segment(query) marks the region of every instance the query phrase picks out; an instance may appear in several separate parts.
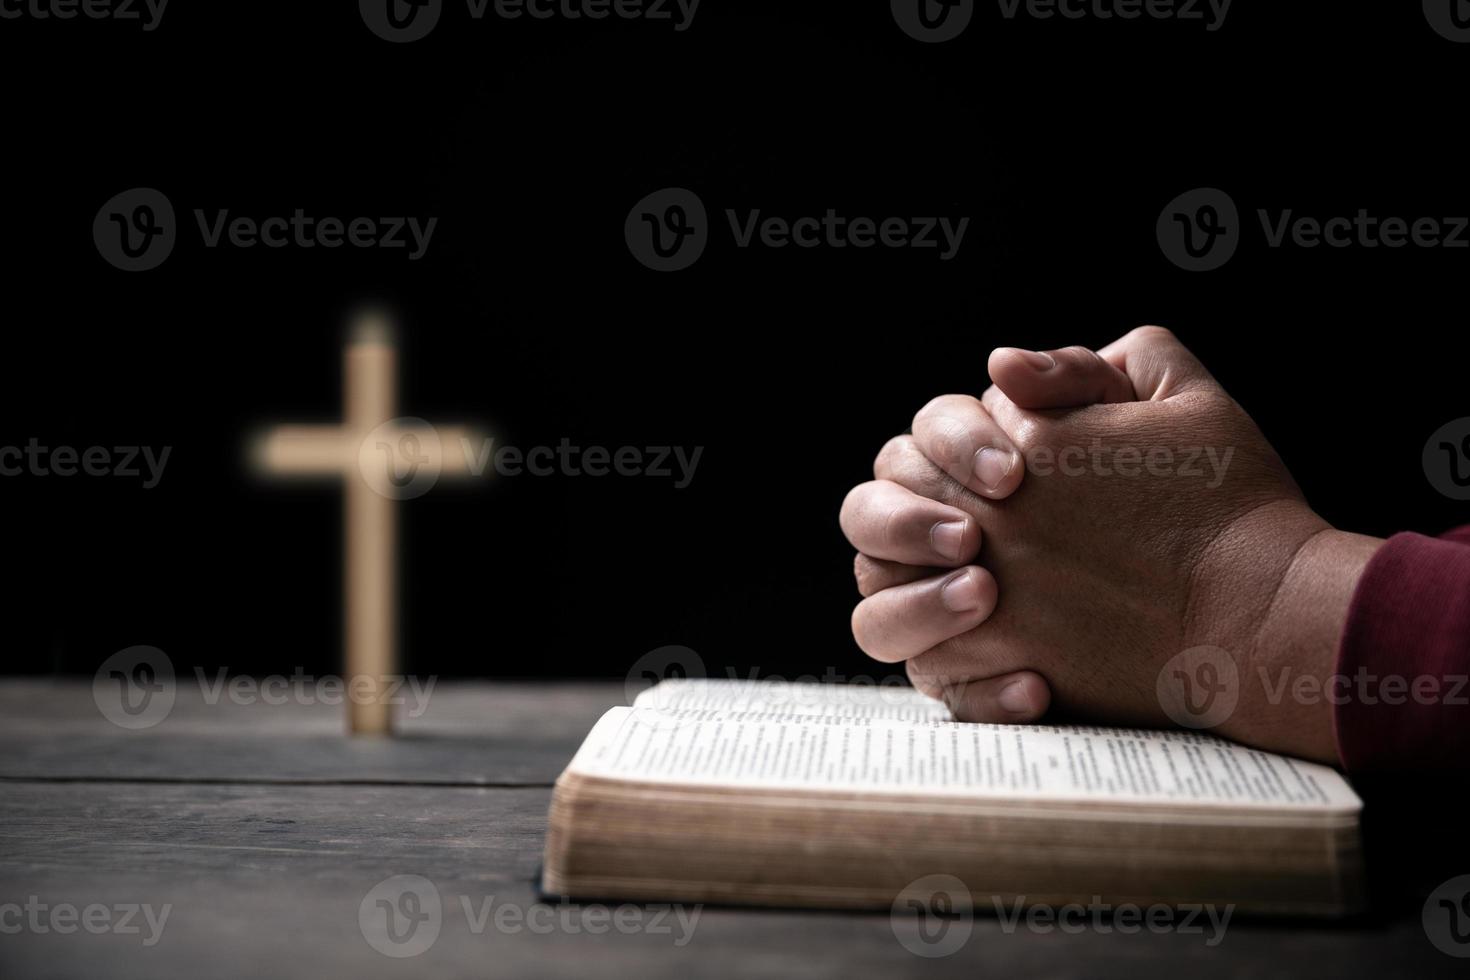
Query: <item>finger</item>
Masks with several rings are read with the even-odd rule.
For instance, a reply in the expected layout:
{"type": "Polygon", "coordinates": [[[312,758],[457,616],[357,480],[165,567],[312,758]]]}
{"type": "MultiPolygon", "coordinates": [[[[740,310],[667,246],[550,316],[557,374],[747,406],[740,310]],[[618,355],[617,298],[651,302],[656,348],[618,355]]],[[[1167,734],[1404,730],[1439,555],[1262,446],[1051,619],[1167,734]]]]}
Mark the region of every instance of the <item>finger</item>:
{"type": "Polygon", "coordinates": [[[1041,720],[1050,705],[1050,689],[1044,678],[1032,671],[1020,671],[995,677],[960,681],[923,674],[922,657],[908,660],[906,665],[910,679],[915,688],[945,703],[957,721],[976,723],[1021,724],[1041,720]]]}
{"type": "Polygon", "coordinates": [[[859,647],[876,660],[893,663],[908,659],[979,626],[994,609],[997,599],[997,585],[989,572],[975,565],[945,575],[882,590],[859,603],[852,616],[852,630],[859,647]]]}
{"type": "Polygon", "coordinates": [[[996,385],[992,384],[985,389],[981,396],[982,405],[995,421],[1017,441],[1023,441],[1027,436],[1026,426],[1039,416],[1026,413],[1012,402],[996,385]]]}
{"type": "Polygon", "coordinates": [[[858,552],[854,564],[854,573],[859,593],[865,597],[891,587],[943,574],[946,570],[938,567],[910,565],[876,559],[858,552]]]}
{"type": "Polygon", "coordinates": [[[850,490],[841,509],[840,524],[849,541],[856,549],[873,557],[915,565],[958,566],[970,560],[979,552],[981,540],[980,525],[962,510],[917,494],[892,482],[871,480],[850,490]]]}
{"type": "Polygon", "coordinates": [[[993,499],[1001,499],[1010,495],[1021,483],[1024,471],[1015,445],[977,398],[967,395],[945,395],[933,399],[916,414],[912,428],[913,436],[921,452],[958,482],[981,495],[993,499]]]}
{"type": "Polygon", "coordinates": [[[879,480],[892,482],[914,493],[979,516],[984,521],[986,509],[992,506],[986,498],[980,496],[951,477],[919,449],[915,437],[906,435],[893,438],[883,447],[875,461],[874,471],[879,480]]]}
{"type": "Polygon", "coordinates": [[[1214,385],[1215,381],[1199,360],[1167,329],[1155,325],[1137,328],[1098,352],[1101,357],[1128,377],[1139,400],[1162,400],[1204,385],[1214,385]]]}
{"type": "Polygon", "coordinates": [[[989,374],[996,387],[1020,408],[1033,410],[1065,408],[1104,403],[1135,401],[1134,386],[1125,372],[1086,347],[1076,346],[1045,352],[1039,352],[1007,347],[998,348],[991,353],[988,363],[989,374]]]}

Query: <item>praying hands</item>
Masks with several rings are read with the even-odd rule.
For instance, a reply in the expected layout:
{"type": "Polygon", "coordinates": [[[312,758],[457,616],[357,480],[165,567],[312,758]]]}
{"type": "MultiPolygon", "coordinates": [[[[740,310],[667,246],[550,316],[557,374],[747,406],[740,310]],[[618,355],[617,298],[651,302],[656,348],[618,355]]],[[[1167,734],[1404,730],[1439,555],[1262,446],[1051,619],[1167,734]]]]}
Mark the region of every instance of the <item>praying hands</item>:
{"type": "Polygon", "coordinates": [[[1143,326],[1097,352],[1075,347],[1043,353],[1001,347],[988,359],[992,385],[981,397],[945,394],[920,409],[910,434],[891,439],[876,457],[873,480],[850,491],[841,510],[841,527],[855,548],[860,601],[851,622],[858,645],[877,661],[903,662],[914,686],[945,701],[961,721],[1026,723],[1055,711],[1080,720],[1158,727],[1175,723],[1160,677],[1176,673],[1187,689],[1192,675],[1169,665],[1212,663],[1198,681],[1220,683],[1216,660],[1231,672],[1233,709],[1210,728],[1217,734],[1266,749],[1337,762],[1332,700],[1282,697],[1277,677],[1329,686],[1354,587],[1382,541],[1336,530],[1312,511],[1283,463],[1249,416],[1169,330],[1143,326]]]}

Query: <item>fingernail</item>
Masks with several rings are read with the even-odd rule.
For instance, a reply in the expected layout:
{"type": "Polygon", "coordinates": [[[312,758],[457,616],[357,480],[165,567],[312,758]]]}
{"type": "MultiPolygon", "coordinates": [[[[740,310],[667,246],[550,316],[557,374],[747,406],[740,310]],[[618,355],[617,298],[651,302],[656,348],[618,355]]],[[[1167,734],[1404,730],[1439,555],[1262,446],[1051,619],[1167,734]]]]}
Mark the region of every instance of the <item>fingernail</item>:
{"type": "Polygon", "coordinates": [[[963,613],[974,611],[980,607],[982,599],[978,582],[970,570],[966,569],[955,576],[941,588],[941,598],[944,605],[950,612],[963,613]]]}
{"type": "Polygon", "coordinates": [[[1024,690],[1024,681],[1017,680],[1006,685],[998,694],[997,701],[1001,708],[1009,712],[1018,714],[1028,712],[1030,708],[1030,702],[1024,690]]]}
{"type": "Polygon", "coordinates": [[[949,561],[958,562],[961,556],[966,525],[966,521],[952,521],[935,524],[931,530],[931,545],[937,554],[949,561]]]}
{"type": "Polygon", "coordinates": [[[987,489],[993,490],[997,488],[1009,473],[1015,462],[1015,453],[986,446],[977,453],[974,460],[974,469],[976,476],[987,489]]]}
{"type": "Polygon", "coordinates": [[[1050,355],[1044,352],[1013,348],[1029,365],[1038,370],[1048,370],[1055,366],[1056,362],[1050,355]]]}

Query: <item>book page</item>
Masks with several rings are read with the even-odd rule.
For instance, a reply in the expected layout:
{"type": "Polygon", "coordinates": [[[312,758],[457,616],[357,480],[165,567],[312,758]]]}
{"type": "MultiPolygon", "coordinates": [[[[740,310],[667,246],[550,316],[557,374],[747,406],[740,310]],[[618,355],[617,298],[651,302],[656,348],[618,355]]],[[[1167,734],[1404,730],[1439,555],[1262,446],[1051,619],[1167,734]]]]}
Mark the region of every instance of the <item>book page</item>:
{"type": "Polygon", "coordinates": [[[853,684],[698,678],[665,680],[642,692],[634,702],[634,706],[668,709],[699,709],[766,713],[773,716],[818,716],[838,718],[861,718],[919,722],[953,720],[946,705],[902,683],[882,684],[853,684]]]}
{"type": "Polygon", "coordinates": [[[1192,806],[1206,805],[1346,813],[1361,809],[1361,803],[1341,775],[1327,767],[1266,753],[1193,732],[1046,726],[1012,726],[942,722],[903,722],[880,718],[848,718],[703,708],[666,709],[640,706],[614,708],[602,717],[568,768],[583,775],[632,781],[729,788],[778,789],[1034,801],[1083,801],[1192,806]]]}

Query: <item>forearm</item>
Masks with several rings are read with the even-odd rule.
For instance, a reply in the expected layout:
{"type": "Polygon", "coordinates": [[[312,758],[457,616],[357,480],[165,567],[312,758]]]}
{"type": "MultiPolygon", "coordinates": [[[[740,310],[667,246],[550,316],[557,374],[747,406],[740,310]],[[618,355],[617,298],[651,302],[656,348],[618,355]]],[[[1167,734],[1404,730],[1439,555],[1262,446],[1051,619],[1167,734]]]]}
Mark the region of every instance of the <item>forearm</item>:
{"type": "Polygon", "coordinates": [[[1464,766],[1470,746],[1470,528],[1440,539],[1402,533],[1386,541],[1329,529],[1309,538],[1290,564],[1254,642],[1243,682],[1241,708],[1232,719],[1231,736],[1259,746],[1339,764],[1351,771],[1464,766]]]}

